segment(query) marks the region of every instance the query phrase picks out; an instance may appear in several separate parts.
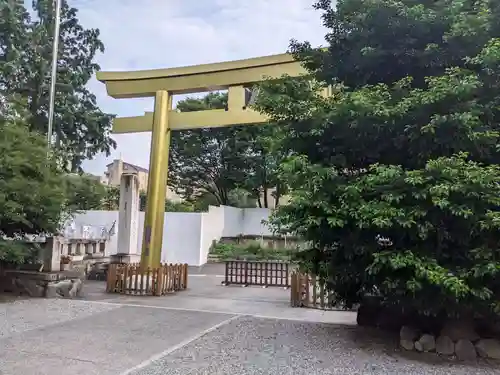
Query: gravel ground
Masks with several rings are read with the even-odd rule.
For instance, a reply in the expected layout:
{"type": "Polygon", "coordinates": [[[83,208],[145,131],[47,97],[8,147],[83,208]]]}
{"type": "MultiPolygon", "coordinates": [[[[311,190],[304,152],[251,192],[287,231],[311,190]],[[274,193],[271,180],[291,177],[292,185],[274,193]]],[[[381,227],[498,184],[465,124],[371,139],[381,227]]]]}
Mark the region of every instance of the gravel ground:
{"type": "Polygon", "coordinates": [[[117,306],[98,304],[91,304],[77,301],[57,299],[31,299],[29,300],[23,300],[10,303],[4,303],[0,304],[0,338],[5,338],[17,333],[47,326],[62,323],[74,319],[87,317],[94,314],[115,309],[117,306]]]}
{"type": "Polygon", "coordinates": [[[381,339],[380,334],[356,327],[338,326],[277,320],[242,317],[231,322],[133,373],[135,375],[160,375],[187,374],[206,375],[226,374],[239,375],[276,374],[310,375],[343,374],[353,375],[364,374],[424,375],[422,374],[442,375],[446,374],[461,375],[481,375],[500,374],[500,369],[484,363],[478,364],[459,364],[453,361],[440,359],[433,355],[421,355],[409,356],[413,353],[400,353],[392,339],[381,339]]]}

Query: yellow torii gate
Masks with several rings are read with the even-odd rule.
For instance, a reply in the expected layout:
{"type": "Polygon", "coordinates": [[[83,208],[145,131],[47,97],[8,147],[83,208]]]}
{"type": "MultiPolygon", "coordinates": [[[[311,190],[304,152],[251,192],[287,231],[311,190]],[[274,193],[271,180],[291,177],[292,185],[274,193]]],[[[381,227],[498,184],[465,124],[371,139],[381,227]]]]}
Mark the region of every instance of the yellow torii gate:
{"type": "Polygon", "coordinates": [[[155,97],[154,112],[135,117],[115,118],[113,125],[113,133],[127,133],[152,131],[148,186],[141,258],[141,267],[159,267],[161,260],[161,255],[169,153],[171,131],[188,129],[264,123],[268,121],[267,117],[258,112],[246,107],[246,88],[266,79],[279,78],[285,75],[294,77],[307,73],[301,64],[288,53],[247,59],[175,68],[125,72],[97,72],[97,79],[105,84],[109,96],[120,99],[129,98],[155,97]],[[228,110],[210,110],[182,113],[172,110],[172,95],[195,93],[228,89],[228,110]]]}

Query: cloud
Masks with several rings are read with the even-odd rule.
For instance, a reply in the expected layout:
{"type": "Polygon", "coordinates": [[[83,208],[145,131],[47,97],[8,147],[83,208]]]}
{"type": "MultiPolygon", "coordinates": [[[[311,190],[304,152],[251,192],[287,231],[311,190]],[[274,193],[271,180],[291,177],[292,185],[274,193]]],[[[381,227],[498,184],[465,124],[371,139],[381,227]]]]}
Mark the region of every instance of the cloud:
{"type": "MultiPolygon", "coordinates": [[[[313,0],[124,0],[69,0],[70,4],[79,9],[79,18],[84,27],[99,28],[107,51],[97,58],[103,71],[149,69],[191,65],[253,57],[285,52],[291,38],[310,41],[314,45],[324,44],[325,31],[322,26],[319,13],[312,8],[313,0]]],[[[95,174],[102,174],[106,164],[115,158],[120,157],[128,162],[147,167],[149,163],[150,134],[113,135],[119,146],[110,157],[98,156],[93,160],[85,162],[84,169],[95,174]]],[[[139,115],[153,107],[152,99],[117,100],[107,97],[103,85],[93,79],[89,86],[97,96],[100,107],[105,111],[122,116],[139,115]]]]}

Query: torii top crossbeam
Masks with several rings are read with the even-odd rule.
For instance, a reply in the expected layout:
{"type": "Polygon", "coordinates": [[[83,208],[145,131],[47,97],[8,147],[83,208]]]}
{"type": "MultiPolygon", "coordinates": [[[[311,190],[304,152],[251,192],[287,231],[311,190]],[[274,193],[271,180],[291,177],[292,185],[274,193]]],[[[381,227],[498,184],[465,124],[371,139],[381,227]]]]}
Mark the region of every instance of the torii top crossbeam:
{"type": "MultiPolygon", "coordinates": [[[[267,79],[278,78],[284,75],[294,77],[307,73],[300,63],[294,60],[290,54],[280,54],[255,58],[175,68],[125,72],[97,72],[97,79],[106,84],[107,94],[115,98],[130,98],[153,97],[159,91],[165,90],[171,95],[203,92],[217,90],[228,89],[228,110],[216,110],[181,113],[174,111],[169,112],[169,128],[174,130],[262,123],[268,121],[264,115],[245,107],[245,97],[244,88],[267,79]]],[[[147,132],[152,130],[152,113],[146,113],[145,116],[139,116],[120,118],[115,119],[113,126],[113,133],[147,132]]]]}
{"type": "Polygon", "coordinates": [[[130,98],[153,97],[157,91],[164,90],[169,91],[172,95],[194,93],[225,89],[231,86],[250,85],[261,81],[268,77],[273,78],[278,78],[283,75],[296,76],[306,72],[298,61],[294,60],[290,54],[279,54],[254,58],[214,63],[173,68],[123,72],[97,72],[97,79],[106,84],[107,94],[114,98],[130,98]]]}

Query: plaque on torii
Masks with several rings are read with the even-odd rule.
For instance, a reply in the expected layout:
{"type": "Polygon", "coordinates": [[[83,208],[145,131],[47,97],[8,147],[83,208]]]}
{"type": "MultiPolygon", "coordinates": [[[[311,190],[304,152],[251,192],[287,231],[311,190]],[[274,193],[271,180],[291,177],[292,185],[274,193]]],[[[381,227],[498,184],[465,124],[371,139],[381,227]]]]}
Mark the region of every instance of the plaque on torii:
{"type": "Polygon", "coordinates": [[[248,59],[174,68],[124,72],[97,72],[97,79],[106,84],[107,94],[116,99],[155,97],[154,111],[141,116],[116,118],[113,124],[113,133],[152,132],[147,199],[141,257],[141,266],[159,267],[161,260],[161,255],[169,153],[171,131],[238,125],[246,125],[266,123],[269,119],[264,115],[247,107],[249,98],[249,88],[266,79],[280,78],[285,75],[295,77],[308,73],[289,53],[248,59]],[[172,109],[172,95],[196,93],[228,89],[228,108],[188,112],[178,112],[172,109]]]}

